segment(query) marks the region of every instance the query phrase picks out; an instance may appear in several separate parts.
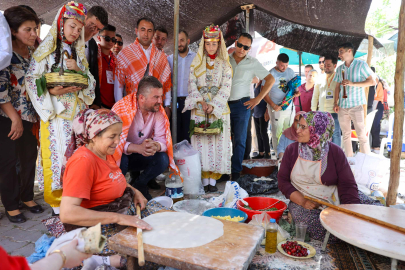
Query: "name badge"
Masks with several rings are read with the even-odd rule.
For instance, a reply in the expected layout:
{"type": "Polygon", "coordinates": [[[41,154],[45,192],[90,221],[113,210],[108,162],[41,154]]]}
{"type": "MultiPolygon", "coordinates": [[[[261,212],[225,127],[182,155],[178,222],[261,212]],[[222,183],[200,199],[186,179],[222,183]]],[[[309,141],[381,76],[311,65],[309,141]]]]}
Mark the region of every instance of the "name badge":
{"type": "Polygon", "coordinates": [[[333,91],[331,89],[327,89],[326,94],[326,100],[333,99],[333,91]]]}
{"type": "Polygon", "coordinates": [[[113,73],[112,71],[107,70],[106,73],[107,83],[110,84],[114,84],[113,73]]]}

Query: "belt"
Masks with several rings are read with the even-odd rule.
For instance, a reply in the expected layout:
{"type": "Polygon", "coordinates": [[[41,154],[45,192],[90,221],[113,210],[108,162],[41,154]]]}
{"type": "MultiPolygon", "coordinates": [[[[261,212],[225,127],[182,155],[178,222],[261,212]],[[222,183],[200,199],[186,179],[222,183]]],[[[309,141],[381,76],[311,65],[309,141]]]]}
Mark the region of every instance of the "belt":
{"type": "Polygon", "coordinates": [[[228,100],[228,104],[234,104],[239,102],[243,100],[244,99],[250,99],[250,97],[244,97],[242,98],[237,100],[229,101],[228,100]]]}

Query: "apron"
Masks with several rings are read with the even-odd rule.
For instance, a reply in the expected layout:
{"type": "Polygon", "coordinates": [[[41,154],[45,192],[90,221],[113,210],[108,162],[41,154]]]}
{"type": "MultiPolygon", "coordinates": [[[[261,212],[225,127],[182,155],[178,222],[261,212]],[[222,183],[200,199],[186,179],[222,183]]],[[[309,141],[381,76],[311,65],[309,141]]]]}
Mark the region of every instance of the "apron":
{"type": "Polygon", "coordinates": [[[311,161],[303,159],[299,156],[290,175],[292,185],[300,192],[304,195],[325,201],[330,203],[334,205],[340,205],[340,200],[339,200],[337,187],[336,185],[328,186],[322,184],[321,177],[321,161],[311,161]]]}

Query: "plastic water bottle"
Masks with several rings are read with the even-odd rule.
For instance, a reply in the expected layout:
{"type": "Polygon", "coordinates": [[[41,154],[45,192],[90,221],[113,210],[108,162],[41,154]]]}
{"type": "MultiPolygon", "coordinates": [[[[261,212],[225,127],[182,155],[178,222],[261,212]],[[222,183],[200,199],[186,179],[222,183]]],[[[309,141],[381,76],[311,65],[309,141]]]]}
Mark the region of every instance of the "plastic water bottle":
{"type": "Polygon", "coordinates": [[[183,200],[184,197],[183,192],[183,184],[179,176],[173,174],[170,178],[168,177],[165,182],[166,190],[165,195],[173,199],[173,203],[183,200]]]}
{"type": "Polygon", "coordinates": [[[268,253],[275,253],[277,249],[277,233],[278,229],[277,224],[275,219],[270,219],[270,222],[267,227],[266,232],[266,238],[265,251],[268,253]]]}

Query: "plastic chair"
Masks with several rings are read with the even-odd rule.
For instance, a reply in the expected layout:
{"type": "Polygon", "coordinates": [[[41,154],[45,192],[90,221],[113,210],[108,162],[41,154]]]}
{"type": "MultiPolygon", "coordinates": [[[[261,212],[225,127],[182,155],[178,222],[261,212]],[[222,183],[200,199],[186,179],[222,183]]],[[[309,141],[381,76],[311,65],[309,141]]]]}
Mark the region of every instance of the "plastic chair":
{"type": "MultiPolygon", "coordinates": [[[[383,138],[381,141],[380,148],[380,155],[383,156],[384,151],[384,147],[387,146],[387,149],[390,153],[391,149],[393,140],[393,133],[394,117],[394,113],[391,113],[389,116],[389,128],[387,134],[387,138],[383,138]]],[[[403,139],[402,152],[405,152],[405,148],[404,150],[405,144],[405,122],[404,123],[404,130],[403,139]]]]}
{"type": "MultiPolygon", "coordinates": [[[[373,123],[377,110],[375,110],[366,115],[366,133],[367,141],[369,141],[369,136],[373,123]]],[[[358,142],[359,140],[357,136],[357,134],[355,130],[352,130],[351,137],[351,141],[355,141],[358,142]]]]}

